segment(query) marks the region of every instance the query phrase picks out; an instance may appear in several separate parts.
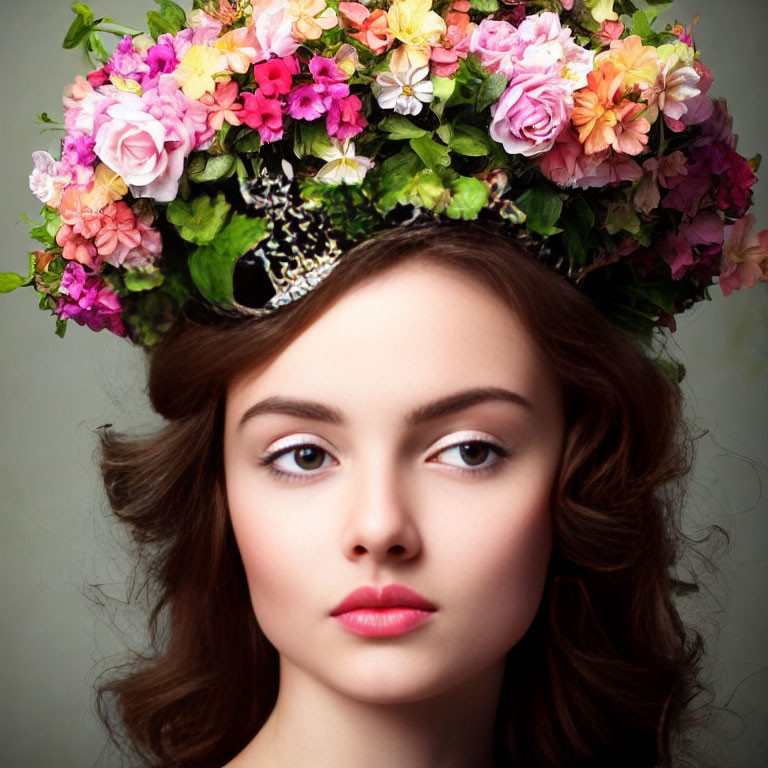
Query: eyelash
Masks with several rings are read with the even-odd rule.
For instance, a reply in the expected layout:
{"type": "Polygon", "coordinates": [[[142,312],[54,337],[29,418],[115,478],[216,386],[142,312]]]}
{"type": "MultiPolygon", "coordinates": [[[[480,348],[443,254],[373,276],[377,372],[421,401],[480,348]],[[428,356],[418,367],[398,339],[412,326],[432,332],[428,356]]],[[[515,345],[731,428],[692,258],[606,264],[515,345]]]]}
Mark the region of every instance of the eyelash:
{"type": "MultiPolygon", "coordinates": [[[[303,448],[315,448],[323,452],[326,456],[331,454],[316,444],[309,442],[301,442],[280,449],[264,456],[259,459],[259,464],[278,479],[288,482],[300,481],[313,476],[317,471],[287,472],[276,467],[273,463],[280,457],[297,451],[303,448]]],[[[444,447],[436,455],[440,455],[446,451],[468,445],[478,445],[487,446],[496,456],[496,460],[489,465],[474,469],[455,467],[451,470],[465,475],[482,476],[495,471],[510,457],[511,452],[503,446],[489,441],[477,439],[471,439],[462,441],[444,447]]]]}

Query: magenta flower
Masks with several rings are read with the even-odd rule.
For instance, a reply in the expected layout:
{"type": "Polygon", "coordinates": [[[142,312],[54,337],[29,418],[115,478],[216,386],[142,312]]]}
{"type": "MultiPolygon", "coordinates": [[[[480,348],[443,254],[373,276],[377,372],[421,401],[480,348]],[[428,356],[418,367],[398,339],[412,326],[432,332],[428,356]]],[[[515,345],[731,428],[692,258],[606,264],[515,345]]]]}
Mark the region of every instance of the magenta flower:
{"type": "Polygon", "coordinates": [[[243,93],[242,97],[244,106],[240,116],[243,122],[250,127],[259,132],[262,142],[267,143],[279,140],[283,135],[283,116],[282,105],[278,99],[271,99],[264,96],[261,91],[254,93],[243,93]]]}
{"type": "Polygon", "coordinates": [[[283,59],[272,59],[253,66],[253,76],[263,96],[270,98],[286,94],[290,91],[292,84],[292,73],[283,59]]]}
{"type": "Polygon", "coordinates": [[[70,319],[95,331],[106,329],[119,336],[126,336],[126,331],[120,317],[121,309],[119,299],[112,289],[103,282],[99,276],[86,273],[85,269],[77,262],[70,262],[64,272],[59,289],[61,295],[54,313],[64,320],[70,319]]]}
{"type": "Polygon", "coordinates": [[[346,81],[348,77],[347,73],[340,68],[334,59],[316,55],[309,61],[309,69],[317,83],[325,86],[346,81]]]}
{"type": "Polygon", "coordinates": [[[118,45],[114,53],[104,68],[105,73],[139,81],[149,72],[150,68],[141,52],[135,50],[133,44],[133,38],[125,35],[118,45]]]}
{"type": "Polygon", "coordinates": [[[350,95],[333,103],[327,114],[326,121],[326,126],[329,136],[337,138],[342,142],[360,133],[367,125],[367,119],[361,114],[362,103],[356,95],[350,95]]]}
{"type": "Polygon", "coordinates": [[[327,109],[323,96],[325,88],[314,83],[309,83],[300,85],[292,90],[288,96],[288,106],[287,111],[290,116],[296,119],[301,119],[312,121],[326,113],[327,109]]]}
{"type": "Polygon", "coordinates": [[[161,74],[169,74],[173,72],[179,64],[173,46],[167,42],[163,44],[157,44],[150,48],[147,53],[147,63],[149,67],[149,77],[153,78],[161,74]]]}
{"type": "Polygon", "coordinates": [[[67,134],[62,143],[62,163],[68,166],[80,165],[89,166],[93,164],[96,160],[96,156],[93,150],[94,146],[94,140],[90,136],[67,134]]]}

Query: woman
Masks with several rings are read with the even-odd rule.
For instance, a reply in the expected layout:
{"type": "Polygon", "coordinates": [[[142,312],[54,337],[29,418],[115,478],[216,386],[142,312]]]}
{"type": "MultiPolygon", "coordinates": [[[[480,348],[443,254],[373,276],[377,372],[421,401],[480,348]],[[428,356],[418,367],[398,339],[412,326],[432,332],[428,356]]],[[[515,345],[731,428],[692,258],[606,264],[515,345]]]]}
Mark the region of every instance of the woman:
{"type": "Polygon", "coordinates": [[[151,765],[497,765],[640,765],[670,764],[684,709],[697,689],[698,639],[683,628],[672,598],[686,587],[669,575],[683,542],[678,527],[679,502],[666,491],[688,470],[688,445],[679,432],[679,389],[663,370],[601,316],[579,292],[504,237],[469,224],[419,226],[392,232],[358,247],[308,296],[268,318],[215,325],[184,324],[152,354],[149,397],[169,424],[155,435],[139,439],[104,433],[102,470],[110,500],[144,550],[160,590],[154,618],[165,626],[157,652],[123,679],[105,686],[133,742],[151,765]],[[374,588],[363,604],[375,607],[378,587],[416,590],[428,604],[390,616],[344,611],[344,597],[361,587],[374,588]]]}
{"type": "MultiPolygon", "coordinates": [[[[463,251],[474,251],[497,219],[544,263],[580,283],[605,313],[648,340],[655,324],[668,326],[719,277],[723,293],[766,277],[763,245],[751,250],[748,210],[755,172],[736,151],[725,111],[706,96],[707,74],[698,64],[689,28],[653,29],[653,11],[617,20],[632,4],[531,2],[481,10],[466,2],[436,3],[408,0],[363,5],[290,2],[229,3],[220,0],[185,14],[170,3],[150,18],[151,37],[129,30],[111,57],[98,44],[99,22],[79,5],[66,44],[82,43],[97,68],[67,89],[62,159],[39,152],[30,186],[45,205],[42,244],[28,275],[2,274],[3,290],[33,283],[62,331],[69,319],[152,346],[154,402],[171,426],[142,446],[105,435],[105,471],[112,500],[146,546],[150,583],[159,575],[160,600],[154,613],[158,654],[110,688],[135,746],[153,763],[202,764],[292,758],[295,702],[308,706],[310,667],[281,636],[282,622],[316,631],[305,612],[281,614],[259,588],[274,567],[252,553],[264,512],[248,489],[275,490],[243,469],[241,431],[227,425],[246,416],[248,393],[265,383],[259,363],[277,366],[326,316],[337,319],[365,278],[337,265],[328,285],[293,307],[284,307],[319,281],[341,252],[382,229],[382,220],[403,203],[452,219],[483,219],[483,228],[434,231],[427,242],[409,242],[405,262],[432,248],[442,254],[468,234],[463,251]],[[270,307],[278,316],[250,323],[208,316],[207,329],[180,319],[204,301],[228,317],[268,284],[233,285],[231,266],[239,258],[245,272],[281,251],[300,262],[318,256],[317,269],[290,266],[270,307]],[[260,167],[270,174],[295,170],[300,189],[259,192],[260,167]],[[256,219],[248,219],[226,179],[239,176],[256,219]],[[211,699],[223,679],[238,694],[224,703],[211,699]],[[222,626],[232,657],[211,659],[210,647],[221,648],[222,626]],[[724,154],[730,172],[712,173],[708,163],[724,154]],[[260,675],[246,690],[242,672],[260,675]]],[[[614,735],[640,764],[669,753],[687,691],[695,690],[696,643],[686,644],[669,603],[676,523],[650,504],[654,489],[682,475],[687,464],[685,448],[675,449],[676,395],[615,343],[603,341],[591,307],[553,334],[549,315],[566,313],[571,301],[543,287],[538,307],[517,305],[540,277],[516,286],[503,270],[485,286],[484,303],[509,298],[504,322],[538,363],[531,374],[537,392],[550,377],[562,401],[560,463],[550,479],[553,556],[546,556],[547,535],[535,537],[546,578],[528,574],[538,600],[486,648],[489,683],[499,685],[499,660],[509,651],[506,685],[472,726],[456,731],[457,760],[471,742],[483,761],[515,759],[554,764],[611,760],[614,735]],[[627,572],[616,617],[617,585],[595,575],[627,572]],[[655,387],[654,412],[634,411],[655,387]],[[492,718],[498,720],[494,738],[481,738],[492,718]],[[595,415],[596,393],[612,407],[595,415]],[[641,509],[654,511],[649,521],[631,517],[641,509]],[[530,696],[508,695],[525,682],[530,696]],[[556,676],[566,660],[576,671],[556,676]]],[[[330,440],[300,449],[331,464],[308,488],[354,488],[369,434],[347,431],[347,456],[330,440]]],[[[426,621],[401,638],[436,645],[470,603],[438,589],[427,616],[400,615],[426,621]]],[[[426,471],[393,437],[406,412],[402,396],[385,420],[389,450],[416,478],[401,491],[415,497],[426,471]]],[[[441,296],[457,274],[423,269],[409,278],[441,296]]],[[[379,615],[348,616],[343,601],[321,624],[346,631],[379,615]]],[[[420,511],[403,552],[437,536],[420,511]]],[[[433,753],[434,729],[424,722],[410,759],[433,753]]],[[[489,559],[466,585],[468,595],[495,572],[489,559]]],[[[408,369],[406,335],[391,370],[408,369]]],[[[381,241],[391,270],[398,235],[381,241]]],[[[267,473],[289,461],[272,446],[267,473]]],[[[371,412],[378,396],[342,404],[371,412]]],[[[326,701],[339,681],[318,675],[326,701]]],[[[458,447],[469,457],[489,447],[473,441],[458,447]]],[[[429,511],[436,496],[426,495],[408,505],[429,511]]],[[[434,717],[437,689],[421,683],[434,717]]],[[[486,272],[485,255],[461,275],[486,272]]],[[[461,710],[444,705],[437,710],[460,720],[461,710]]],[[[337,531],[345,504],[331,507],[337,531]]],[[[314,720],[313,731],[326,733],[332,724],[314,720]]],[[[558,459],[556,429],[547,459],[558,459]]],[[[457,682],[478,684],[467,669],[457,682]]],[[[370,554],[361,542],[351,552],[370,554]]]]}

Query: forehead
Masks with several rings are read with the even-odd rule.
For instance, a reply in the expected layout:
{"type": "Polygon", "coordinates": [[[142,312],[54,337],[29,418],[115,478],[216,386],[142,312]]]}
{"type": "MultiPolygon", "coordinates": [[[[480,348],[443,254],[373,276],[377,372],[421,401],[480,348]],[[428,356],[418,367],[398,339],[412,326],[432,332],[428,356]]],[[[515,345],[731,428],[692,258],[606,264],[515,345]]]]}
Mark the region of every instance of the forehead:
{"type": "Polygon", "coordinates": [[[374,405],[378,413],[399,411],[440,395],[467,388],[486,386],[507,387],[534,401],[554,397],[554,385],[542,355],[515,312],[493,292],[462,272],[430,262],[411,260],[356,286],[334,303],[269,363],[242,376],[229,389],[228,410],[245,411],[257,399],[277,395],[312,399],[333,404],[345,411],[363,413],[374,405]]]}

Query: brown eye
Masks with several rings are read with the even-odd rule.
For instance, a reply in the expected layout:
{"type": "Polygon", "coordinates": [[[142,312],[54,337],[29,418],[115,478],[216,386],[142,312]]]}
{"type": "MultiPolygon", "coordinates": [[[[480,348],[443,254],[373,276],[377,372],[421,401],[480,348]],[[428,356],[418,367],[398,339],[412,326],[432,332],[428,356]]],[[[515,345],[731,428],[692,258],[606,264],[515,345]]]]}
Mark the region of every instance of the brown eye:
{"type": "Polygon", "coordinates": [[[490,453],[490,449],[488,444],[479,442],[470,442],[459,445],[459,451],[462,459],[468,466],[475,466],[483,464],[487,459],[490,453]]]}
{"type": "Polygon", "coordinates": [[[323,463],[325,452],[324,450],[313,446],[305,446],[295,449],[293,452],[295,459],[296,465],[305,470],[313,470],[319,468],[323,463]]]}

